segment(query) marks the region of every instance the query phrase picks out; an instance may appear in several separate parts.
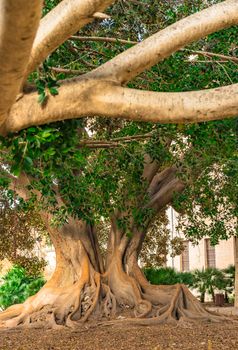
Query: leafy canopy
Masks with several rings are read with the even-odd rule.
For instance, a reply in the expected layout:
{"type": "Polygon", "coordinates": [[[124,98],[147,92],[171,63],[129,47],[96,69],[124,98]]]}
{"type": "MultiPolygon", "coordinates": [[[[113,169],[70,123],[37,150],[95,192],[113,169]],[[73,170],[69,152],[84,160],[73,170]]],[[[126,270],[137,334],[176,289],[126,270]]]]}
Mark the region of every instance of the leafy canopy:
{"type": "MultiPolygon", "coordinates": [[[[185,231],[189,236],[200,238],[206,234],[211,234],[214,243],[236,233],[236,226],[226,224],[237,215],[237,123],[235,119],[215,122],[181,125],[167,125],[132,122],[95,117],[56,123],[27,129],[1,140],[1,155],[2,163],[7,165],[16,177],[24,170],[31,178],[31,190],[36,189],[42,193],[43,199],[39,207],[54,213],[54,224],[60,224],[66,221],[69,215],[91,222],[98,222],[102,217],[109,218],[116,209],[124,213],[117,225],[129,233],[129,222],[131,215],[139,226],[153,218],[155,213],[145,208],[148,198],[146,190],[148,185],[143,178],[144,154],[148,155],[159,163],[161,170],[176,164],[180,176],[186,185],[185,192],[175,195],[173,206],[190,219],[185,231]],[[57,201],[57,196],[61,197],[63,204],[57,201]],[[137,139],[131,138],[138,135],[142,137],[137,139]]],[[[184,91],[215,87],[237,82],[238,78],[235,63],[229,60],[224,62],[219,58],[196,53],[193,51],[206,51],[233,56],[237,55],[237,48],[234,44],[237,37],[237,26],[209,36],[178,52],[135,79],[128,86],[158,91],[184,91]]],[[[186,0],[180,2],[167,1],[118,2],[108,10],[113,19],[102,21],[98,20],[87,26],[78,34],[88,36],[111,36],[131,41],[139,41],[170,24],[215,2],[211,0],[206,2],[199,0],[194,1],[186,0]]],[[[71,38],[54,52],[37,72],[32,73],[29,81],[36,83],[41,104],[48,94],[57,94],[58,81],[74,74],[57,73],[53,67],[60,67],[83,72],[108,60],[133,44],[125,44],[93,41],[80,41],[71,38]]],[[[45,2],[44,14],[59,2],[49,0],[45,2]]],[[[1,183],[6,180],[3,168],[1,183]]]]}

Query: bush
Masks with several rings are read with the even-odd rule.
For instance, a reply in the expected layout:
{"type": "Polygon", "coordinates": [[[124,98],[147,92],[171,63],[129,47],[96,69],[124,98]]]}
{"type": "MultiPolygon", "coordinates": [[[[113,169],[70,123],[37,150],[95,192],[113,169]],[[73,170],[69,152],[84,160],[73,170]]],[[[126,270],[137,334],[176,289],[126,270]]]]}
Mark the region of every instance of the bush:
{"type": "Polygon", "coordinates": [[[218,292],[222,292],[227,293],[231,291],[231,285],[232,283],[230,279],[226,278],[226,276],[223,270],[220,270],[216,268],[206,268],[208,269],[199,270],[195,270],[194,273],[194,280],[193,287],[197,289],[200,293],[200,302],[204,302],[206,292],[207,293],[212,296],[213,302],[215,302],[215,293],[218,292]]]}
{"type": "Polygon", "coordinates": [[[187,285],[188,287],[192,287],[194,283],[194,276],[192,272],[177,272],[177,283],[181,283],[187,285]]]}
{"type": "MultiPolygon", "coordinates": [[[[233,293],[234,292],[235,284],[235,267],[234,265],[230,265],[225,269],[223,270],[225,281],[226,279],[226,284],[225,293],[227,297],[229,296],[228,295],[233,293]]],[[[229,297],[232,298],[231,295],[229,297]]]]}
{"type": "Polygon", "coordinates": [[[167,267],[165,268],[161,268],[157,269],[151,268],[144,269],[144,273],[146,277],[150,283],[160,285],[172,285],[178,283],[182,283],[188,286],[192,286],[193,282],[193,274],[189,272],[176,272],[173,268],[167,267]]]}
{"type": "Polygon", "coordinates": [[[44,285],[45,281],[41,275],[35,276],[31,276],[27,274],[24,268],[18,266],[14,266],[2,279],[4,283],[0,287],[0,308],[4,309],[12,305],[24,302],[29,296],[33,295],[38,292],[40,288],[44,285]]]}
{"type": "Polygon", "coordinates": [[[149,282],[153,284],[162,285],[170,285],[178,283],[181,283],[193,288],[197,289],[200,294],[200,301],[204,303],[205,295],[206,293],[212,296],[213,302],[215,299],[215,292],[223,292],[225,295],[225,299],[228,301],[234,291],[235,267],[232,265],[227,268],[223,270],[221,270],[214,268],[210,268],[199,270],[198,269],[192,272],[178,272],[170,267],[154,269],[156,268],[148,268],[144,269],[144,273],[149,282]]]}

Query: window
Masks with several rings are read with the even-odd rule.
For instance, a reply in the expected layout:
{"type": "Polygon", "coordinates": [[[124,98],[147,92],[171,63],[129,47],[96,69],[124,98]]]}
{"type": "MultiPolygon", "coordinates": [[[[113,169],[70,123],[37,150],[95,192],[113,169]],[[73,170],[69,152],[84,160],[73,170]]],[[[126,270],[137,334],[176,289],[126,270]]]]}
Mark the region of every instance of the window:
{"type": "Polygon", "coordinates": [[[205,266],[208,267],[215,268],[216,266],[215,248],[215,246],[211,246],[210,239],[205,239],[205,266]]]}
{"type": "Polygon", "coordinates": [[[183,242],[184,248],[184,249],[181,255],[181,270],[184,271],[189,271],[189,241],[185,241],[183,242]]]}

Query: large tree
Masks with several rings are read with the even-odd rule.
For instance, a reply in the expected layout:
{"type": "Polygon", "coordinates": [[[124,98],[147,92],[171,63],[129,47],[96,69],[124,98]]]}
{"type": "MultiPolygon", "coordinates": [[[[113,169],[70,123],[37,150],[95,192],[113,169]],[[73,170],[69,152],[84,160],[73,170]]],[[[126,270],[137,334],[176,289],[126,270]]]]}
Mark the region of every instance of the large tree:
{"type": "MultiPolygon", "coordinates": [[[[103,319],[107,317],[114,317],[126,310],[130,322],[142,324],[196,320],[217,320],[217,316],[211,315],[201,307],[199,303],[183,285],[169,286],[152,286],[146,280],[138,264],[138,259],[147,234],[156,220],[163,220],[163,213],[167,205],[172,204],[181,211],[189,212],[184,203],[192,203],[196,197],[207,214],[217,224],[221,223],[219,213],[221,206],[225,206],[226,212],[234,215],[236,208],[228,196],[233,178],[227,171],[235,152],[235,120],[183,126],[125,123],[105,125],[101,120],[89,121],[90,126],[95,123],[98,131],[93,138],[84,137],[79,140],[78,135],[82,130],[82,123],[66,128],[64,124],[57,124],[35,130],[29,129],[20,135],[15,135],[5,140],[4,149],[8,151],[6,160],[15,172],[21,166],[21,174],[17,177],[10,175],[6,169],[2,168],[2,174],[19,195],[38,206],[56,250],[57,264],[55,273],[38,294],[30,298],[22,305],[13,306],[0,315],[3,325],[12,326],[44,321],[52,325],[58,324],[75,325],[92,317],[103,319]],[[101,226],[106,220],[111,222],[106,247],[100,247],[100,241],[106,242],[104,238],[97,234],[97,225],[102,221],[101,226]],[[214,172],[218,169],[225,176],[218,187],[214,172]],[[214,196],[216,200],[210,210],[209,205],[214,196]],[[125,132],[131,136],[120,136],[125,132]],[[34,165],[29,165],[29,158],[34,165]],[[100,136],[104,134],[103,142],[100,136]]],[[[191,217],[196,213],[196,206],[191,217]]]]}
{"type": "MultiPolygon", "coordinates": [[[[207,196],[207,186],[200,186],[199,180],[203,178],[214,181],[213,173],[218,167],[221,172],[230,167],[231,161],[235,156],[235,120],[187,125],[168,125],[125,122],[121,118],[143,121],[178,122],[192,122],[205,121],[235,116],[237,112],[237,84],[218,88],[217,83],[224,84],[224,77],[211,82],[206,80],[207,68],[194,69],[193,74],[186,74],[190,82],[185,84],[186,75],[180,80],[177,75],[184,53],[161,66],[159,90],[167,92],[151,92],[140,90],[160,70],[150,71],[141,85],[136,81],[132,82],[130,88],[124,86],[138,75],[184,46],[213,32],[238,23],[238,7],[236,1],[228,0],[183,19],[127,50],[88,73],[58,82],[53,79],[50,71],[75,74],[75,69],[67,70],[44,63],[30,78],[36,85],[27,83],[26,78],[52,52],[69,37],[94,18],[106,18],[101,12],[110,2],[62,1],[43,18],[38,26],[40,7],[38,1],[13,3],[8,1],[2,9],[6,19],[3,23],[1,51],[5,60],[1,72],[2,98],[1,121],[3,134],[50,122],[85,116],[106,116],[110,119],[97,118],[57,123],[44,127],[32,127],[2,140],[2,183],[6,183],[27,201],[36,203],[56,249],[57,265],[55,273],[41,291],[21,305],[13,306],[0,315],[3,325],[11,326],[46,321],[52,325],[63,324],[71,326],[96,315],[100,318],[114,316],[120,310],[129,308],[128,315],[137,317],[132,321],[143,324],[182,320],[217,320],[216,316],[208,314],[184,286],[152,286],[147,282],[138,265],[138,258],[147,233],[159,213],[172,203],[182,210],[181,205],[185,193],[188,201],[194,196],[207,196]],[[105,256],[101,255],[96,228],[101,219],[110,220],[111,226],[105,256]],[[170,92],[177,91],[191,90],[200,85],[212,89],[192,92],[170,92]],[[183,191],[188,188],[194,189],[188,193],[183,191]],[[166,81],[162,81],[166,69],[166,81]],[[201,78],[202,84],[195,85],[201,78]]],[[[74,54],[81,47],[70,42],[66,49],[74,54]]],[[[214,210],[227,201],[227,194],[225,190],[214,210]]],[[[231,178],[227,171],[223,184],[226,189],[231,178]]],[[[223,55],[223,59],[233,63],[236,58],[223,55]]],[[[65,60],[64,46],[56,54],[63,52],[64,56],[57,63],[65,60]]],[[[153,82],[148,87],[158,91],[153,82]]],[[[105,38],[105,42],[113,42],[113,38],[105,38]]],[[[89,44],[90,53],[96,49],[89,44]]],[[[125,38],[124,42],[129,45],[133,44],[125,38]]],[[[230,213],[234,210],[231,200],[230,213]]]]}

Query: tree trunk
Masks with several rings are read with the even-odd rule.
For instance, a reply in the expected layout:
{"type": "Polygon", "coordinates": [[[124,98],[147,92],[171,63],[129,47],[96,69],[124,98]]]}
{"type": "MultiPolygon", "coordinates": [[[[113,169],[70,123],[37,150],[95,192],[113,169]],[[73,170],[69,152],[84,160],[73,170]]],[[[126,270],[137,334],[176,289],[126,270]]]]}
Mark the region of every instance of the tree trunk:
{"type": "MultiPolygon", "coordinates": [[[[66,225],[59,230],[48,227],[49,231],[56,253],[56,268],[54,273],[51,278],[36,295],[29,298],[22,304],[12,306],[0,314],[0,320],[5,326],[10,327],[22,324],[29,324],[40,323],[47,324],[52,327],[60,324],[70,325],[72,321],[81,320],[86,320],[95,308],[100,289],[100,273],[97,271],[98,267],[94,268],[93,264],[90,260],[90,255],[86,250],[80,238],[87,232],[90,237],[89,226],[81,222],[76,222],[73,230],[69,232],[70,224],[66,225]]],[[[92,251],[94,246],[91,246],[92,251]]]]}
{"type": "Polygon", "coordinates": [[[204,303],[205,301],[205,292],[201,292],[200,299],[201,303],[204,303]]]}
{"type": "Polygon", "coordinates": [[[50,228],[48,216],[44,214],[43,218],[46,223],[56,251],[56,268],[52,277],[37,294],[29,298],[22,304],[12,306],[0,314],[0,326],[5,327],[15,327],[19,325],[28,326],[42,326],[53,327],[66,326],[71,327],[78,326],[90,318],[110,323],[119,322],[125,322],[146,325],[167,322],[187,322],[199,320],[219,321],[221,317],[208,313],[184,285],[179,284],[172,286],[154,286],[147,281],[137,263],[138,255],[143,239],[143,232],[133,229],[133,238],[129,239],[125,234],[118,229],[114,221],[112,227],[108,247],[107,267],[105,273],[98,246],[95,233],[92,227],[83,222],[71,219],[60,229],[50,228]],[[125,315],[126,319],[117,318],[121,314],[125,315]]]}

